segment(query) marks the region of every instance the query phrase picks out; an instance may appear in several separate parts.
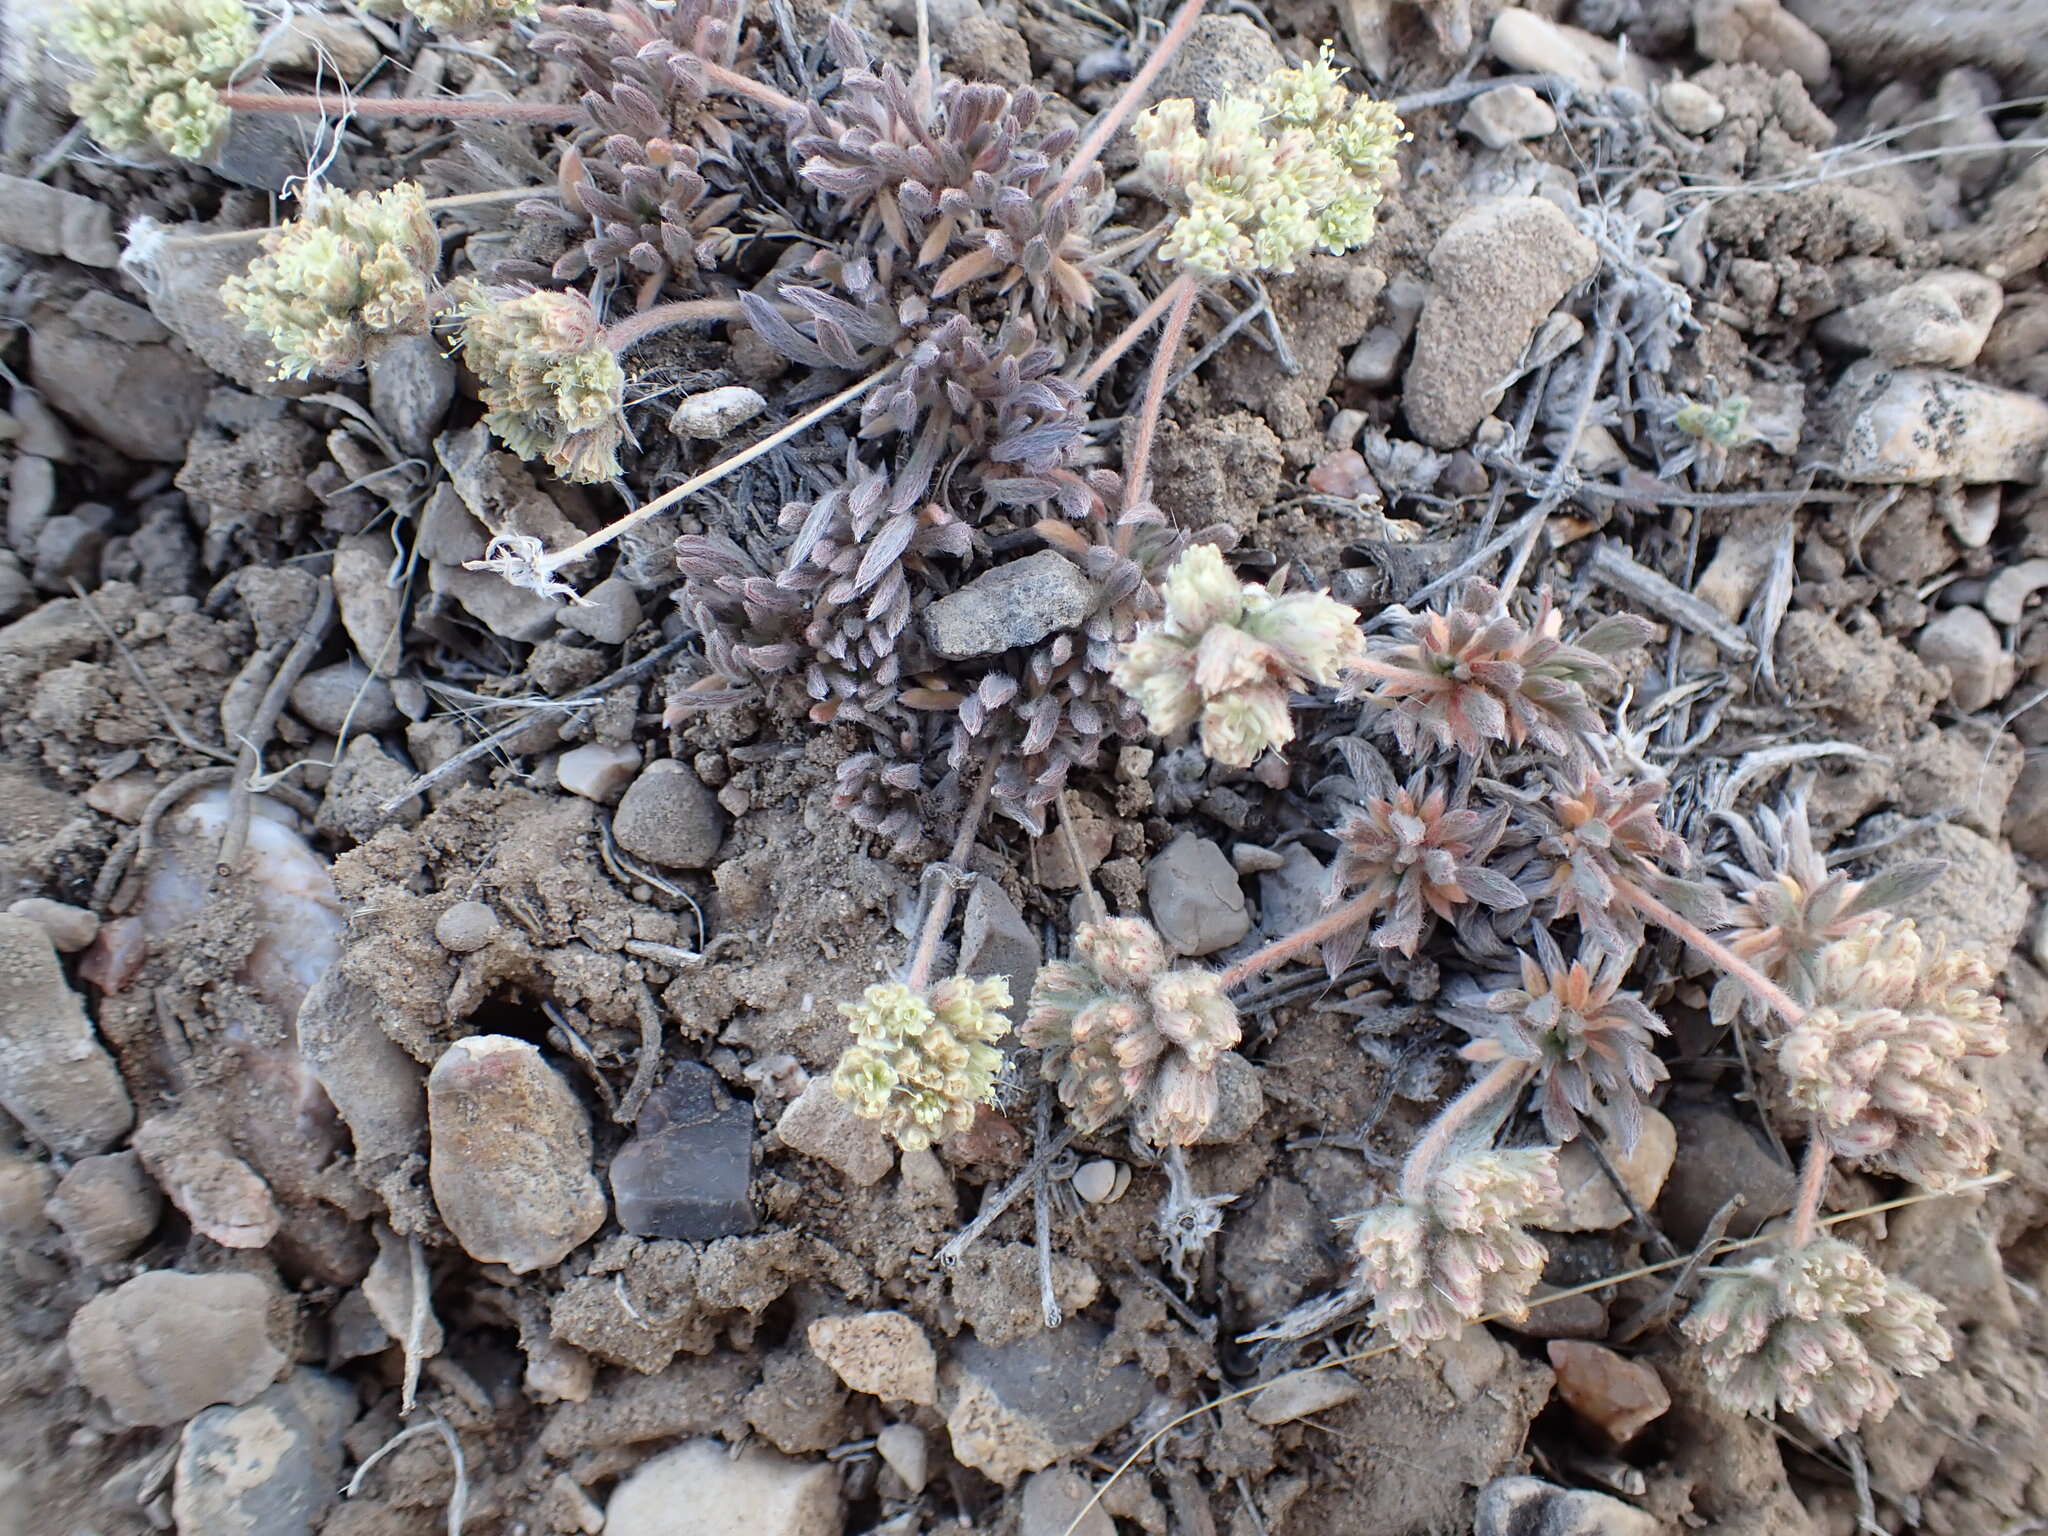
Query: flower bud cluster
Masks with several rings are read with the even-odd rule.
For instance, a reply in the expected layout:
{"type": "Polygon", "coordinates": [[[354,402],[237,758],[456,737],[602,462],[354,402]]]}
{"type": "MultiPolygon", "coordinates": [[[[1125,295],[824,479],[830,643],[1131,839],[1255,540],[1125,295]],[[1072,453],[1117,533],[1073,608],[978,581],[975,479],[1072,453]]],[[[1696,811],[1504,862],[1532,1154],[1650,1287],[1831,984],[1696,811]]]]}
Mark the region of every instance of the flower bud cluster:
{"type": "Polygon", "coordinates": [[[1853,1244],[1825,1236],[1788,1251],[1762,1258],[1715,1279],[1682,1326],[1699,1350],[1715,1396],[1737,1411],[1768,1415],[1782,1409],[1796,1414],[1818,1433],[1831,1439],[1886,1415],[1898,1397],[1897,1376],[1924,1377],[1952,1355],[1949,1337],[1936,1321],[1939,1303],[1913,1286],[1887,1277],[1853,1244]]]}
{"type": "Polygon", "coordinates": [[[1963,1060],[1996,1056],[2007,1050],[2007,1033],[1985,961],[1977,951],[1949,951],[1940,939],[1926,946],[1911,920],[1897,919],[1838,938],[1820,953],[1814,1009],[1775,1041],[1776,1059],[1793,1099],[1814,1113],[1833,1151],[1845,1159],[1937,1189],[1984,1172],[1994,1143],[1981,1088],[1964,1074],[1963,1060]]]}
{"type": "Polygon", "coordinates": [[[1354,1236],[1361,1285],[1374,1297],[1373,1319],[1405,1351],[1418,1354],[1429,1342],[1453,1336],[1467,1323],[1492,1314],[1519,1320],[1547,1259],[1546,1249],[1523,1229],[1554,1214],[1561,1201],[1554,1148],[1540,1147],[1468,1152],[1449,1156],[1430,1175],[1422,1199],[1406,1197],[1375,1207],[1358,1219],[1354,1236]]]}
{"type": "Polygon", "coordinates": [[[1144,625],[1126,647],[1112,675],[1116,685],[1139,702],[1154,733],[1165,735],[1198,721],[1203,751],[1221,763],[1249,767],[1267,750],[1283,747],[1295,737],[1287,694],[1312,682],[1331,686],[1365,654],[1355,610],[1321,593],[1271,593],[1263,585],[1240,583],[1214,544],[1191,545],[1170,568],[1164,583],[1165,619],[1144,625]]]}
{"type": "Polygon", "coordinates": [[[522,458],[543,459],[566,481],[589,483],[607,480],[621,473],[617,452],[627,435],[623,412],[624,373],[589,300],[579,292],[527,291],[469,283],[463,288],[458,307],[462,320],[462,346],[478,379],[488,427],[522,458]]]}
{"type": "Polygon", "coordinates": [[[922,996],[901,982],[871,985],[858,1003],[838,1005],[855,1039],[838,1061],[831,1080],[836,1093],[864,1118],[875,1120],[906,1150],[921,1150],[972,1125],[978,1105],[991,1102],[1003,1054],[992,1044],[1010,1031],[1004,1011],[1013,1004],[1006,979],[952,978],[939,983],[922,996]]]}
{"type": "Polygon", "coordinates": [[[1129,1110],[1137,1135],[1154,1146],[1193,1144],[1214,1119],[1218,1104],[1217,1070],[1221,1057],[1242,1038],[1235,1009],[1222,992],[1215,974],[1197,969],[1167,970],[1167,948],[1152,925],[1136,917],[1081,924],[1074,937],[1075,960],[1052,962],[1041,968],[1019,1037],[1042,1052],[1041,1073],[1056,1084],[1073,1126],[1086,1135],[1129,1110]]]}
{"type": "Polygon", "coordinates": [[[1376,230],[1376,212],[1399,145],[1406,137],[1391,104],[1353,95],[1344,87],[1327,43],[1316,61],[1275,73],[1248,94],[1230,94],[1209,105],[1206,133],[1197,128],[1195,103],[1183,97],[1162,101],[1134,123],[1146,173],[1185,208],[1160,250],[1163,257],[1210,277],[1253,271],[1287,272],[1314,248],[1340,254],[1368,243],[1376,230]]]}
{"type": "Polygon", "coordinates": [[[375,344],[385,337],[425,334],[432,316],[439,239],[417,183],[403,182],[381,192],[341,193],[314,186],[307,191],[300,216],[264,237],[263,251],[242,274],[225,280],[221,289],[224,305],[253,331],[266,336],[277,354],[277,378],[341,375],[362,364],[375,344]]]}
{"type": "Polygon", "coordinates": [[[256,49],[257,29],[242,0],[75,0],[60,24],[58,36],[89,72],[70,89],[71,105],[94,140],[109,151],[128,152],[154,148],[185,159],[204,159],[218,144],[230,116],[217,91],[256,49]]]}

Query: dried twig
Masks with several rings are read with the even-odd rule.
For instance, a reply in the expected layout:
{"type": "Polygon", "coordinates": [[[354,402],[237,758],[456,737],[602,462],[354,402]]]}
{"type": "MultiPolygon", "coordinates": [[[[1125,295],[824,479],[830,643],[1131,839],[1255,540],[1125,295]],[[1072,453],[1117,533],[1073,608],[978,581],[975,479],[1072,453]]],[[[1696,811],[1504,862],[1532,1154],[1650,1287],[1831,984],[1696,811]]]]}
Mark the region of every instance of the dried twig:
{"type": "Polygon", "coordinates": [[[454,1469],[454,1483],[447,1506],[447,1536],[460,1536],[465,1522],[469,1490],[465,1458],[457,1436],[445,1420],[435,1415],[399,1432],[368,1456],[356,1470],[343,1491],[344,1497],[354,1497],[359,1493],[365,1477],[379,1461],[405,1443],[427,1434],[437,1434],[448,1449],[454,1469]]]}
{"type": "Polygon", "coordinates": [[[1749,638],[1723,617],[1712,606],[1634,559],[1623,547],[1612,541],[1600,540],[1585,568],[1589,575],[1678,624],[1708,638],[1730,654],[1745,660],[1755,657],[1758,651],[1749,638]]]}

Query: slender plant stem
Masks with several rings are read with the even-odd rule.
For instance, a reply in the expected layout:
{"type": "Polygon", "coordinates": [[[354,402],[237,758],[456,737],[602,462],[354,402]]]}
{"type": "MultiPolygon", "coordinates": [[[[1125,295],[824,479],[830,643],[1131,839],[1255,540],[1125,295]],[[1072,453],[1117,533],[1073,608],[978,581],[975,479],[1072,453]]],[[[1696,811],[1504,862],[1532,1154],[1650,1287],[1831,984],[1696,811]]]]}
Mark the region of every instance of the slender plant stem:
{"type": "Polygon", "coordinates": [[[1429,1178],[1452,1140],[1494,1101],[1518,1090],[1532,1069],[1531,1063],[1508,1057],[1496,1063],[1449,1104],[1414,1145],[1403,1166],[1400,1188],[1402,1200],[1420,1204],[1427,1199],[1429,1178]]]}
{"type": "Polygon", "coordinates": [[[1063,789],[1057,799],[1059,825],[1064,844],[1075,869],[1092,921],[1099,924],[1107,920],[1107,911],[1087,872],[1078,838],[1069,809],[1069,791],[1063,789]]]}
{"type": "Polygon", "coordinates": [[[1177,297],[1176,286],[1170,283],[1103,349],[1078,378],[1077,385],[1084,392],[1091,390],[1107,371],[1159,318],[1177,297]]]}
{"type": "Polygon", "coordinates": [[[1813,1236],[1832,1161],[1832,1152],[1818,1122],[1811,1126],[1789,1236],[1790,1247],[1796,1248],[1805,1245],[1813,1236]]]}
{"type": "Polygon", "coordinates": [[[706,80],[730,94],[747,99],[778,112],[801,115],[807,112],[805,105],[773,87],[708,60],[698,58],[696,62],[706,80]]]}
{"type": "Polygon", "coordinates": [[[1091,167],[1117,131],[1143,101],[1151,85],[1187,39],[1200,15],[1204,0],[1186,0],[1158,44],[1109,109],[1089,130],[1045,206],[1056,206],[1091,167]]]}
{"type": "Polygon", "coordinates": [[[1373,893],[1357,897],[1292,934],[1287,935],[1245,957],[1221,973],[1217,980],[1221,989],[1228,991],[1312,946],[1320,943],[1370,915],[1379,906],[1379,897],[1373,893]]]}
{"type": "Polygon", "coordinates": [[[583,558],[685,498],[700,491],[769,452],[893,376],[898,366],[894,364],[828,399],[775,432],[668,491],[614,523],[587,536],[561,551],[541,556],[535,565],[544,574],[550,574],[583,558]]]}
{"type": "Polygon", "coordinates": [[[1631,881],[1615,881],[1617,891],[1641,912],[1707,957],[1710,961],[1748,988],[1756,997],[1791,1024],[1796,1026],[1806,1019],[1807,1010],[1740,956],[1631,881]]]}
{"type": "Polygon", "coordinates": [[[605,328],[606,340],[614,354],[620,354],[650,335],[674,326],[700,320],[732,321],[742,319],[745,312],[737,300],[709,298],[671,302],[640,311],[605,328]]]}
{"type": "Polygon", "coordinates": [[[581,104],[518,101],[454,97],[413,98],[262,93],[224,89],[219,93],[222,104],[235,111],[298,115],[352,115],[358,117],[422,117],[443,120],[481,120],[564,125],[578,121],[585,115],[581,104]]]}
{"type": "MultiPolygon", "coordinates": [[[[929,983],[941,938],[950,919],[958,888],[949,873],[942,873],[939,888],[935,893],[921,929],[906,979],[906,985],[914,992],[921,993],[929,983]]],[[[965,868],[994,784],[993,766],[984,769],[963,813],[959,829],[946,862],[957,870],[965,868]]]]}
{"type": "MultiPolygon", "coordinates": [[[[440,211],[512,201],[535,195],[545,195],[554,191],[553,187],[505,188],[425,199],[422,204],[427,210],[440,211]]],[[[264,225],[244,229],[210,232],[192,235],[169,235],[162,237],[161,244],[180,248],[231,243],[259,238],[276,231],[280,226],[264,225]]]]}
{"type": "Polygon", "coordinates": [[[1155,352],[1125,478],[1125,509],[1144,503],[1149,489],[1150,459],[1172,365],[1198,291],[1195,278],[1183,271],[1166,290],[1172,295],[1155,352]]]}

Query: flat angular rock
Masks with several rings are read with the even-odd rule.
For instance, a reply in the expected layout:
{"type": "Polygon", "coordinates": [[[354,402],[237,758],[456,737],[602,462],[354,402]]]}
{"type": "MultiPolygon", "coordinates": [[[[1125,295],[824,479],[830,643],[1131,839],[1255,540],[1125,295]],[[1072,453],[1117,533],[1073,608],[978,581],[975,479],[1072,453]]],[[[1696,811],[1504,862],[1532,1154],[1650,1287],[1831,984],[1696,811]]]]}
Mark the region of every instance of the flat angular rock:
{"type": "Polygon", "coordinates": [[[178,1530],[217,1536],[310,1536],[337,1495],[343,1451],[341,1436],[355,1415],[355,1395],[349,1385],[323,1372],[304,1367],[242,1406],[208,1408],[189,1421],[182,1432],[174,1475],[172,1510],[178,1530]]]}
{"type": "Polygon", "coordinates": [[[619,1483],[605,1506],[605,1536],[674,1536],[686,1530],[690,1536],[841,1536],[844,1512],[838,1473],[828,1461],[798,1461],[756,1446],[735,1457],[722,1441],[698,1438],[647,1460],[619,1483]]]}
{"type": "Polygon", "coordinates": [[[19,176],[0,176],[0,243],[45,256],[61,256],[84,265],[109,269],[119,260],[120,248],[114,237],[111,211],[93,199],[19,176]]]}
{"type": "Polygon", "coordinates": [[[75,1313],[67,1333],[67,1349],[84,1385],[105,1402],[119,1424],[155,1426],[178,1424],[214,1403],[246,1403],[278,1379],[290,1364],[291,1302],[270,1283],[250,1273],[191,1274],[167,1270],[147,1272],[93,1298],[75,1313]]]}
{"type": "Polygon", "coordinates": [[[1816,328],[1822,339],[1835,346],[1870,354],[1883,363],[1961,368],[1974,364],[2004,304],[2001,285],[1978,273],[1961,269],[1932,272],[1888,293],[1849,306],[1822,319],[1816,328]]]}
{"type": "Polygon", "coordinates": [[[900,1312],[878,1311],[847,1317],[823,1317],[810,1325],[806,1335],[812,1350],[850,1389],[887,1400],[930,1405],[937,1399],[937,1356],[925,1332],[912,1318],[900,1312]]]}
{"type": "Polygon", "coordinates": [[[1076,627],[1088,616],[1098,598],[1094,586],[1078,567],[1054,550],[1045,550],[996,568],[927,608],[922,620],[929,643],[938,655],[955,660],[996,654],[1014,647],[1033,644],[1059,631],[1076,627]]]}
{"type": "Polygon", "coordinates": [[[986,876],[976,876],[964,910],[959,974],[980,978],[1003,976],[1008,980],[1013,1001],[1021,1007],[1032,991],[1042,958],[1041,943],[999,884],[986,876]]]}
{"type": "Polygon", "coordinates": [[[426,1108],[422,1066],[386,1033],[379,1020],[379,1002],[372,990],[344,978],[342,967],[335,964],[308,992],[296,1020],[300,1053],[348,1127],[359,1167],[369,1168],[406,1159],[423,1148],[426,1130],[426,1108]]]}
{"type": "Polygon", "coordinates": [[[127,1089],[65,977],[47,929],[21,916],[0,915],[0,1103],[32,1136],[69,1159],[103,1151],[129,1130],[135,1117],[127,1089]]]}
{"type": "Polygon", "coordinates": [[[1832,396],[1837,473],[1848,484],[1919,484],[1952,477],[1970,485],[2009,481],[2039,483],[2048,451],[2048,402],[2029,394],[1930,369],[1894,369],[1865,358],[1845,371],[1832,396]]]}
{"type": "Polygon", "coordinates": [[[1444,450],[1464,444],[1498,400],[1500,380],[1507,377],[1543,321],[1574,286],[1592,275],[1598,264],[1598,250],[1555,203],[1534,196],[1498,199],[1463,213],[1440,237],[1429,258],[1434,288],[1420,316],[1413,353],[1404,378],[1403,408],[1417,439],[1444,450]]]}
{"type": "Polygon", "coordinates": [[[1221,848],[1215,842],[1185,833],[1175,838],[1150,861],[1146,876],[1147,898],[1153,921],[1169,946],[1183,956],[1205,956],[1227,947],[1247,935],[1252,924],[1238,877],[1221,848]]]}
{"type": "Polygon", "coordinates": [[[1107,1331],[1084,1319],[1074,1319],[1055,1331],[1040,1331],[998,1348],[964,1335],[953,1346],[947,1368],[944,1404],[955,1458],[1007,1486],[1019,1476],[1085,1454],[1136,1417],[1152,1394],[1149,1378],[1131,1362],[1105,1368],[1099,1357],[1107,1331]]]}
{"type": "Polygon", "coordinates": [[[162,1198],[132,1150],[81,1158],[59,1180],[47,1206],[48,1216],[61,1228],[82,1263],[111,1264],[127,1257],[146,1241],[161,1215],[162,1198]]]}
{"type": "MultiPolygon", "coordinates": [[[[1582,1137],[1566,1144],[1558,1158],[1558,1176],[1564,1199],[1557,1218],[1540,1224],[1547,1230],[1566,1232],[1605,1231],[1630,1221],[1629,1209],[1582,1137]]],[[[1624,1153],[1617,1145],[1608,1147],[1608,1161],[1640,1209],[1647,1213],[1655,1206],[1676,1158],[1676,1133],[1671,1121],[1656,1109],[1644,1107],[1642,1131],[1634,1147],[1624,1153]]]]}
{"type": "Polygon", "coordinates": [[[265,1247],[279,1231],[281,1216],[269,1186],[248,1164],[214,1140],[210,1126],[187,1114],[155,1115],[137,1127],[132,1144],[150,1175],[199,1233],[224,1247],[252,1249],[265,1247]]]}
{"type": "Polygon", "coordinates": [[[1648,1425],[1669,1410],[1672,1399],[1653,1365],[1632,1359],[1594,1342],[1555,1338],[1546,1345],[1559,1394],[1573,1411],[1617,1448],[1626,1446],[1648,1425]]]}
{"type": "Polygon", "coordinates": [[[869,1186],[886,1177],[895,1165],[896,1147],[874,1122],[863,1119],[833,1090],[828,1076],[812,1077],[801,1094],[784,1110],[776,1126],[776,1137],[793,1151],[820,1160],[844,1174],[857,1185],[869,1186]]]}
{"type": "Polygon", "coordinates": [[[677,1062],[666,1081],[652,1090],[636,1121],[636,1134],[615,1156],[610,1172],[620,1225],[634,1235],[691,1241],[708,1241],[753,1230],[757,1217],[749,1194],[753,1167],[754,1117],[751,1106],[732,1098],[715,1072],[697,1062],[677,1062]]]}
{"type": "Polygon", "coordinates": [[[488,1034],[460,1040],[443,1053],[427,1079],[430,1143],[429,1178],[439,1213],[466,1252],[481,1263],[503,1263],[519,1274],[557,1264],[601,1227],[607,1210],[604,1192],[592,1172],[592,1138],[588,1114],[567,1083],[528,1042],[488,1034]]]}

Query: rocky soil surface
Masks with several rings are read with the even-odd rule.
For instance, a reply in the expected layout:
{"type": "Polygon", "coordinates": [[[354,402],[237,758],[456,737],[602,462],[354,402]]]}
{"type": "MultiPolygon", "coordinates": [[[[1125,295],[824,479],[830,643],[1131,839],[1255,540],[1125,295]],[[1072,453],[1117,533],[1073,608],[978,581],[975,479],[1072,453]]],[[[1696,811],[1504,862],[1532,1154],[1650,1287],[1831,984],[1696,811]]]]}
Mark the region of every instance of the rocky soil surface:
{"type": "MultiPolygon", "coordinates": [[[[1028,1052],[971,1131],[905,1152],[831,1091],[845,1000],[903,967],[942,839],[883,835],[833,800],[866,736],[794,688],[705,695],[707,641],[679,599],[678,535],[765,530],[823,448],[674,509],[575,570],[581,605],[469,567],[507,529],[562,547],[796,413],[821,394],[752,339],[665,341],[634,399],[626,491],[561,482],[490,436],[462,359],[425,337],[352,380],[279,381],[217,292],[260,228],[309,152],[294,132],[242,132],[209,168],[106,155],[77,133],[28,4],[8,15],[0,144],[0,469],[0,1533],[405,1536],[440,1530],[628,1536],[1400,1536],[1404,1533],[2012,1536],[2048,1527],[2048,707],[2048,115],[2040,7],[1761,0],[1281,0],[1213,7],[1159,89],[1205,100],[1329,39],[1413,132],[1369,247],[1222,293],[1157,438],[1158,501],[1177,525],[1233,529],[1242,571],[1327,589],[1374,620],[1506,568],[1574,615],[1633,610],[1658,625],[1649,660],[1603,708],[1673,783],[1674,822],[1706,859],[1729,857],[1725,826],[1803,779],[1816,829],[1849,861],[1946,860],[1910,914],[1993,961],[2014,1047],[1982,1075],[2008,1181],[1858,1220],[1854,1234],[1945,1307],[1957,1359],[1856,1440],[1832,1444],[1716,1407],[1677,1332],[1670,1273],[1587,1286],[1698,1245],[1732,1194],[1735,1238],[1792,1208],[1794,1172],[1696,960],[1665,944],[1640,983],[1673,1029],[1643,1137],[1614,1167],[1575,1142],[1543,1287],[1575,1295],[1404,1357],[1352,1315],[1307,1343],[1244,1338],[1346,1279],[1344,1232],[1463,1073],[1431,958],[1332,983],[1300,966],[1250,993],[1215,1121],[1179,1170],[1118,1129],[1058,1149],[1028,1052]],[[1020,1175],[1024,1194],[962,1247],[962,1228],[1020,1175]]],[[[971,851],[956,964],[1025,996],[1093,892],[1153,921],[1177,954],[1226,964],[1316,915],[1329,877],[1331,780],[1352,762],[1306,711],[1290,761],[1230,770],[1177,741],[1119,740],[1071,778],[1074,842],[993,819],[971,851]]],[[[1160,31],[1161,7],[1121,0],[931,0],[932,47],[955,75],[1042,90],[1079,121],[1103,108],[1160,31]]],[[[562,99],[566,68],[528,50],[531,22],[460,38],[335,5],[290,16],[278,67],[387,93],[562,99]]],[[[551,183],[552,129],[365,117],[321,150],[354,186],[419,175],[434,194],[551,183]]],[[[921,624],[939,658],[984,657],[1076,627],[1094,599],[1077,566],[1044,552],[932,604],[921,624]]],[[[843,13],[901,62],[914,58],[917,6],[804,1],[757,8],[796,59],[843,13]]],[[[510,202],[450,210],[443,237],[471,263],[542,252],[510,202]]],[[[1899,1185],[1851,1174],[1842,1206],[1891,1199],[1899,1185]]]]}

